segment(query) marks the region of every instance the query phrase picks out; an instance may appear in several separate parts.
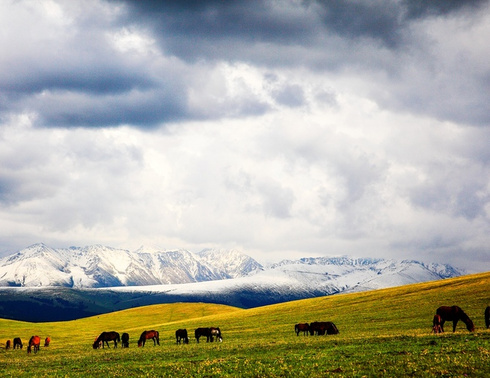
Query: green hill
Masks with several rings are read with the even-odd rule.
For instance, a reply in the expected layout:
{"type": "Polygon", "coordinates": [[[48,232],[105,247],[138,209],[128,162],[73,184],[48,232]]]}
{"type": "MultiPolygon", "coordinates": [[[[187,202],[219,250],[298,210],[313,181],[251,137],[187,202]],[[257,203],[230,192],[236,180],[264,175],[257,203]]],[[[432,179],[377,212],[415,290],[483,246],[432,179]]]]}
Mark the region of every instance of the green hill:
{"type": "Polygon", "coordinates": [[[490,372],[490,330],[485,330],[483,313],[486,306],[490,305],[490,272],[439,281],[361,293],[347,294],[296,301],[246,310],[222,305],[195,303],[182,303],[146,306],[72,321],[49,323],[28,323],[0,319],[0,346],[17,335],[26,343],[30,335],[51,336],[51,347],[41,349],[37,355],[27,355],[25,351],[0,349],[0,370],[11,376],[94,376],[104,374],[111,376],[146,375],[155,376],[219,376],[321,376],[332,374],[339,376],[463,376],[488,376],[490,372]],[[438,306],[454,304],[461,306],[475,323],[476,331],[470,334],[461,322],[455,333],[447,332],[442,335],[431,334],[432,318],[438,306]],[[130,349],[93,350],[91,345],[95,337],[103,331],[112,330],[130,333],[130,349]],[[340,330],[340,335],[297,337],[293,330],[295,322],[333,321],[340,330]],[[195,343],[192,330],[201,326],[219,326],[223,333],[223,343],[195,343]],[[160,346],[153,347],[152,343],[137,349],[136,342],[141,332],[146,329],[157,329],[160,333],[160,346]],[[177,328],[187,328],[192,342],[188,345],[175,345],[174,333],[177,328]]]}

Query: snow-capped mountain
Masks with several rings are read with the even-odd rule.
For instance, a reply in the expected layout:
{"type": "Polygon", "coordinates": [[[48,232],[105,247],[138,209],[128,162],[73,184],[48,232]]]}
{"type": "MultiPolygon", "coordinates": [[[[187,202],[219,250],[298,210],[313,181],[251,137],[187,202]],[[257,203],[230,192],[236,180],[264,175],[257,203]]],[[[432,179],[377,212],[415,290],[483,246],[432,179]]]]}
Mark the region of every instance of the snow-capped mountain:
{"type": "Polygon", "coordinates": [[[135,252],[96,245],[82,248],[72,247],[65,249],[54,249],[42,244],[36,244],[20,251],[13,255],[0,259],[0,286],[20,286],[27,287],[50,286],[61,286],[78,288],[168,284],[176,284],[226,279],[239,277],[262,268],[255,260],[237,251],[203,251],[200,255],[184,250],[161,251],[142,247],[135,252]]]}
{"type": "Polygon", "coordinates": [[[250,257],[236,250],[205,250],[195,254],[185,250],[157,250],[143,247],[133,252],[103,246],[75,247],[55,249],[42,244],[36,244],[0,260],[0,304],[0,317],[31,321],[69,320],[101,313],[157,303],[188,302],[212,302],[247,308],[288,301],[340,293],[378,289],[459,276],[465,273],[449,265],[440,264],[365,258],[334,257],[304,258],[297,260],[284,260],[265,267],[250,257]]]}
{"type": "Polygon", "coordinates": [[[175,285],[197,283],[202,284],[186,286],[193,291],[210,290],[241,287],[248,289],[255,287],[281,287],[292,292],[311,292],[328,294],[347,291],[372,289],[440,279],[461,275],[462,272],[448,265],[438,264],[425,264],[415,261],[400,261],[366,258],[333,257],[305,258],[297,260],[283,260],[266,268],[250,257],[236,250],[207,249],[195,254],[185,250],[161,250],[142,247],[134,252],[97,245],[80,248],[53,249],[43,244],[36,244],[0,260],[0,286],[13,286],[34,287],[57,286],[80,288],[161,285],[175,285]],[[202,282],[214,282],[204,286],[202,282]]]}

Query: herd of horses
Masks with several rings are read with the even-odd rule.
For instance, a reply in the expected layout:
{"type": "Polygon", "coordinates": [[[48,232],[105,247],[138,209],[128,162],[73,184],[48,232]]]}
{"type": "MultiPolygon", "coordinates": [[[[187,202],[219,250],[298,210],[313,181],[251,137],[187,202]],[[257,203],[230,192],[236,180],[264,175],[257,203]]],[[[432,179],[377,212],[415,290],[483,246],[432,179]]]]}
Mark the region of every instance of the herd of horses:
{"type": "MultiPolygon", "coordinates": [[[[109,332],[103,332],[94,340],[93,349],[105,348],[106,344],[108,348],[110,347],[109,342],[113,342],[114,348],[117,348],[117,344],[121,341],[123,349],[129,347],[129,333],[124,333],[120,336],[119,332],[113,331],[109,332]]],[[[203,327],[195,329],[195,334],[196,342],[199,343],[199,339],[204,335],[206,338],[206,342],[213,342],[215,338],[219,342],[223,340],[220,328],[218,327],[203,327]]],[[[160,345],[159,339],[159,332],[155,330],[146,330],[142,332],[138,341],[138,347],[144,347],[147,340],[153,340],[154,346],[160,345]]],[[[176,342],[178,344],[188,344],[189,342],[188,334],[186,329],[179,329],[175,332],[176,342]]]]}
{"type": "Polygon", "coordinates": [[[333,322],[314,322],[310,323],[299,323],[294,326],[295,333],[298,337],[300,332],[303,332],[303,335],[329,335],[338,334],[339,330],[333,322]]]}
{"type": "MultiPolygon", "coordinates": [[[[468,331],[474,332],[475,328],[473,322],[465,312],[459,306],[442,306],[437,309],[433,319],[433,326],[432,330],[435,334],[444,332],[444,325],[446,321],[453,323],[453,332],[455,332],[457,323],[461,321],[465,324],[468,331]]],[[[339,330],[333,322],[315,322],[309,323],[301,323],[295,324],[294,330],[298,337],[301,332],[305,335],[329,335],[338,334],[339,330]]],[[[110,347],[109,342],[113,342],[115,348],[117,348],[117,343],[121,342],[123,348],[129,348],[129,334],[125,332],[120,336],[119,332],[111,331],[109,332],[103,332],[94,340],[93,349],[105,348],[105,346],[110,347]]],[[[195,330],[194,334],[197,344],[201,337],[206,337],[206,342],[223,341],[221,331],[219,327],[200,327],[195,330]]],[[[144,347],[147,340],[153,340],[154,345],[160,345],[159,336],[159,332],[155,330],[146,330],[142,332],[138,341],[138,347],[144,347]]],[[[29,340],[27,349],[27,353],[37,353],[40,347],[41,339],[38,335],[33,335],[29,340]]],[[[187,329],[178,329],[175,334],[177,344],[189,344],[189,339],[187,329]]],[[[20,338],[17,337],[12,340],[7,340],[6,345],[6,349],[23,349],[23,344],[20,338]]],[[[487,306],[484,312],[485,324],[486,328],[490,328],[490,306],[487,306]]],[[[45,337],[44,347],[48,347],[51,341],[50,337],[45,337]]]]}
{"type": "MultiPolygon", "coordinates": [[[[27,350],[27,354],[32,352],[37,353],[39,350],[41,342],[41,338],[39,336],[35,335],[29,339],[27,350]]],[[[13,349],[22,349],[23,345],[22,341],[20,337],[17,337],[13,339],[13,349]]],[[[45,340],[44,347],[48,347],[49,346],[51,341],[50,337],[46,337],[45,340]]],[[[5,349],[10,349],[12,344],[11,340],[7,340],[5,349]]]]}

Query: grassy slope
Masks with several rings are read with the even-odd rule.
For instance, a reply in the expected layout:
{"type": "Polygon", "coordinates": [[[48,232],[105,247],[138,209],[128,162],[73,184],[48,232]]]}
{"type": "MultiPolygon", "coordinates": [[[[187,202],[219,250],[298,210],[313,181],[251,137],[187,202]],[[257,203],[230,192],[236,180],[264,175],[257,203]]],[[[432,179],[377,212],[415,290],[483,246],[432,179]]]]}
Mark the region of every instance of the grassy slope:
{"type": "Polygon", "coordinates": [[[0,369],[7,375],[59,375],[92,376],[106,373],[112,376],[125,376],[129,374],[170,375],[178,375],[321,376],[327,374],[342,376],[391,376],[395,375],[430,376],[486,376],[490,375],[490,331],[484,330],[483,310],[490,302],[490,272],[446,280],[375,291],[310,299],[246,310],[220,305],[191,303],[147,306],[68,322],[48,323],[29,323],[0,320],[0,345],[18,335],[26,342],[30,335],[50,336],[53,340],[50,348],[44,348],[35,356],[27,356],[25,352],[0,350],[0,369]],[[455,334],[431,335],[431,320],[437,306],[453,304],[460,305],[475,323],[476,332],[470,335],[460,323],[455,334]],[[174,331],[182,327],[192,332],[197,326],[221,326],[224,343],[197,344],[191,337],[191,345],[175,346],[174,331]],[[130,333],[130,348],[126,350],[93,350],[90,343],[104,329],[130,333]],[[292,330],[296,322],[333,321],[340,330],[340,335],[320,337],[297,337],[292,330]],[[161,335],[161,347],[135,348],[137,337],[144,329],[158,329],[161,335]]]}

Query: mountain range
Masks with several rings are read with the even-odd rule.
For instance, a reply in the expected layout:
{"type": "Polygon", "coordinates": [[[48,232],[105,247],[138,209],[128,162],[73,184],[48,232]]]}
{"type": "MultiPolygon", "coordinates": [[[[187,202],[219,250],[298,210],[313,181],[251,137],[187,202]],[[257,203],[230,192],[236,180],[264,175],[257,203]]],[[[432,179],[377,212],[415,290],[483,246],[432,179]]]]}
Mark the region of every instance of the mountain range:
{"type": "Polygon", "coordinates": [[[460,276],[463,271],[446,264],[427,264],[416,261],[401,261],[369,258],[331,257],[303,258],[296,260],[285,260],[264,266],[249,256],[236,250],[207,249],[195,254],[186,250],[163,250],[142,247],[133,251],[102,246],[74,247],[57,249],[41,244],[35,244],[0,260],[0,317],[34,321],[65,320],[142,305],[183,301],[222,303],[246,308],[311,297],[384,288],[460,276]],[[36,305],[39,311],[25,313],[25,307],[36,305]]]}

